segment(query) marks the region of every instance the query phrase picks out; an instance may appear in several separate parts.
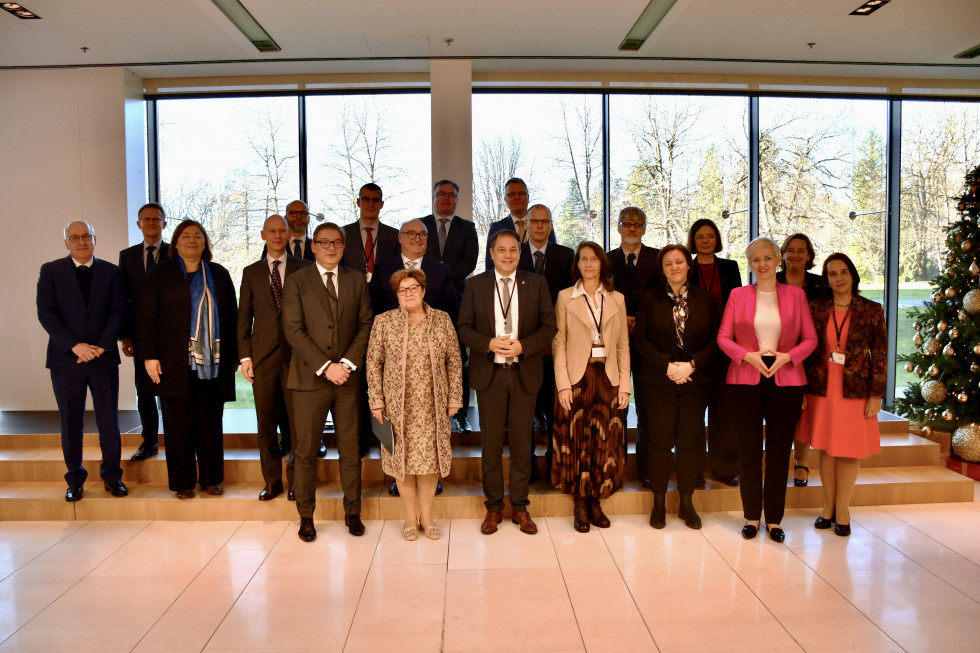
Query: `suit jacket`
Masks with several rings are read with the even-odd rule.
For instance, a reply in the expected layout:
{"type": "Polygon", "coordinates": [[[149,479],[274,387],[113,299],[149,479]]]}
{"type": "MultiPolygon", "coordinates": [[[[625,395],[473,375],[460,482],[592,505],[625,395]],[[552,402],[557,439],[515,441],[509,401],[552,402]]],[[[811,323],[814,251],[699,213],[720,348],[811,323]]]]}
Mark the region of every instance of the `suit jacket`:
{"type": "Polygon", "coordinates": [[[650,247],[644,245],[640,250],[633,279],[629,277],[626,257],[621,247],[610,251],[607,254],[610,264],[615,290],[623,294],[625,300],[627,315],[636,317],[639,302],[645,291],[659,285],[660,271],[655,268],[659,249],[650,247]]]}
{"type": "MultiPolygon", "coordinates": [[[[781,324],[781,330],[777,345],[778,351],[788,353],[792,361],[775,372],[775,381],[778,386],[802,386],[806,384],[806,376],[803,363],[817,345],[817,338],[807,299],[802,289],[777,282],[777,299],[781,324]]],[[[759,347],[754,326],[757,284],[753,284],[733,290],[724,311],[717,337],[718,346],[731,359],[725,381],[730,384],[753,385],[760,383],[761,375],[758,370],[742,362],[746,353],[758,351],[759,347]]]]}
{"type": "MultiPolygon", "coordinates": [[[[315,255],[312,251],[312,237],[308,236],[305,241],[304,254],[303,259],[315,263],[315,255]]],[[[268,251],[267,249],[267,245],[264,245],[261,253],[260,260],[266,260],[268,251]]],[[[292,249],[287,244],[287,253],[289,257],[293,257],[292,249]]],[[[292,235],[290,232],[290,243],[291,245],[292,235]]]]}
{"type": "MultiPolygon", "coordinates": [[[[518,270],[515,274],[518,302],[518,338],[524,352],[518,357],[520,377],[525,390],[529,393],[536,393],[540,387],[543,375],[542,352],[549,344],[557,331],[554,312],[546,282],[542,276],[518,270]]],[[[475,276],[467,283],[460,308],[458,331],[460,341],[471,349],[469,360],[469,374],[470,386],[477,391],[485,390],[489,385],[493,371],[493,353],[489,351],[489,343],[496,336],[494,304],[495,300],[495,274],[492,270],[475,276]]]]}
{"type": "MultiPolygon", "coordinates": [[[[254,369],[259,369],[263,362],[279,349],[282,357],[277,359],[289,364],[291,349],[285,337],[281,316],[281,310],[276,309],[271,283],[268,263],[265,259],[249,265],[243,269],[239,300],[237,327],[238,349],[239,359],[251,358],[254,369]]],[[[311,265],[308,261],[287,257],[285,268],[282,272],[283,286],[290,276],[303,268],[311,265]]]]}
{"type": "Polygon", "coordinates": [[[120,363],[117,341],[122,328],[125,312],[125,301],[120,270],[117,266],[96,258],[92,266],[92,282],[88,304],[85,303],[73,260],[68,256],[42,265],[38,279],[36,300],[38,320],[49,336],[46,355],[46,367],[53,370],[78,369],[83,366],[93,369],[107,369],[120,363]],[[105,351],[102,355],[86,363],[77,363],[77,355],[72,352],[72,347],[81,342],[102,347],[105,351]]]}
{"type": "MultiPolygon", "coordinates": [[[[560,292],[573,285],[571,270],[574,262],[574,250],[564,246],[550,243],[545,250],[544,274],[553,303],[556,303],[560,292]]],[[[534,273],[534,265],[529,242],[522,245],[518,269],[534,273]]]]}
{"type": "MultiPolygon", "coordinates": [[[[126,311],[122,331],[120,338],[133,340],[136,359],[142,360],[136,330],[136,306],[146,278],[145,261],[142,241],[136,245],[122,250],[119,256],[119,266],[121,270],[123,287],[126,305],[126,311]]],[[[161,240],[157,260],[158,264],[167,261],[169,257],[169,244],[161,240]]]]}
{"type": "MultiPolygon", "coordinates": [[[[458,300],[450,269],[447,265],[423,256],[421,267],[426,276],[426,286],[424,301],[432,307],[448,314],[453,324],[458,322],[458,300]]],[[[398,256],[376,264],[375,271],[369,289],[373,311],[377,315],[399,307],[397,297],[390,284],[390,277],[404,267],[400,251],[398,256]]]]}
{"type": "Polygon", "coordinates": [[[440,254],[437,223],[435,216],[431,214],[421,218],[428,231],[427,248],[424,256],[444,263],[450,267],[457,296],[461,299],[466,284],[467,278],[475,269],[478,257],[478,238],[475,225],[471,221],[455,216],[450,224],[446,241],[445,251],[440,254]]]}
{"type": "MultiPolygon", "coordinates": [[[[516,233],[512,214],[510,214],[497,221],[491,222],[487,235],[487,243],[485,257],[485,271],[489,271],[493,269],[493,265],[490,253],[490,244],[492,236],[499,231],[508,230],[516,233]]],[[[549,244],[557,244],[557,238],[553,228],[549,234],[548,240],[549,244]]],[[[528,242],[528,231],[526,228],[525,233],[525,239],[522,243],[522,245],[528,242]]]]}
{"type": "MultiPolygon", "coordinates": [[[[153,394],[164,397],[186,397],[188,392],[188,344],[190,336],[191,297],[190,284],[176,258],[157,264],[147,278],[137,306],[137,332],[144,360],[160,360],[162,372],[160,383],[147,386],[153,394]]],[[[209,262],[208,266],[213,278],[220,328],[220,350],[219,377],[222,381],[225,401],[235,401],[235,372],[239,363],[236,332],[237,312],[235,289],[227,270],[217,263],[209,262]]]]}
{"type": "MultiPolygon", "coordinates": [[[[871,396],[884,396],[886,387],[887,355],[886,328],[882,306],[878,303],[859,296],[853,296],[850,308],[848,332],[845,348],[845,362],[843,372],[843,397],[867,399],[871,396]]],[[[828,353],[824,335],[833,309],[833,298],[811,303],[811,309],[815,328],[818,335],[818,344],[805,363],[808,381],[807,393],[823,396],[827,395],[828,353]]]]}
{"type": "MultiPolygon", "coordinates": [[[[721,304],[718,308],[719,313],[724,309],[732,290],[742,286],[742,280],[739,266],[737,261],[722,258],[715,256],[716,273],[720,276],[721,292],[721,304]]],[[[696,286],[700,285],[699,273],[700,269],[695,258],[695,263],[691,271],[690,278],[691,285],[696,286]]]]}
{"type": "MultiPolygon", "coordinates": [[[[591,332],[593,318],[584,295],[572,298],[574,286],[560,291],[555,311],[557,330],[552,346],[557,391],[568,389],[584,377],[592,347],[591,332]]],[[[625,304],[622,294],[614,291],[605,301],[602,312],[601,331],[606,353],[605,371],[611,385],[620,387],[620,392],[630,392],[630,359],[625,304]]]]}
{"type": "MultiPolygon", "coordinates": [[[[366,275],[366,267],[364,247],[360,232],[359,221],[344,226],[346,246],[340,264],[366,275]]],[[[379,221],[374,235],[375,249],[375,270],[379,263],[386,261],[394,257],[399,257],[401,250],[398,240],[399,229],[383,224],[379,221]]]]}
{"type": "Polygon", "coordinates": [[[309,391],[322,389],[332,382],[316,372],[328,362],[339,362],[345,358],[358,368],[357,374],[352,374],[347,383],[357,383],[364,362],[373,316],[364,275],[343,266],[338,266],[338,319],[334,321],[329,308],[327,291],[317,266],[311,265],[295,273],[284,287],[282,306],[284,334],[292,348],[287,385],[291,390],[309,391]],[[332,346],[336,330],[336,349],[332,346]]]}
{"type": "MultiPolygon", "coordinates": [[[[803,289],[807,298],[811,302],[825,298],[825,288],[822,276],[809,272],[805,272],[803,289]]],[[[786,274],[785,270],[779,270],[776,276],[777,281],[786,284],[786,274]]]]}
{"type": "Polygon", "coordinates": [[[634,344],[644,361],[642,372],[644,382],[660,386],[673,386],[674,382],[665,376],[669,362],[694,362],[695,369],[691,382],[698,386],[710,383],[712,367],[717,351],[716,339],[720,317],[720,312],[710,291],[690,284],[688,292],[688,317],[685,323],[683,350],[677,347],[672,302],[666,288],[660,287],[647,291],[640,307],[634,332],[634,344]]]}

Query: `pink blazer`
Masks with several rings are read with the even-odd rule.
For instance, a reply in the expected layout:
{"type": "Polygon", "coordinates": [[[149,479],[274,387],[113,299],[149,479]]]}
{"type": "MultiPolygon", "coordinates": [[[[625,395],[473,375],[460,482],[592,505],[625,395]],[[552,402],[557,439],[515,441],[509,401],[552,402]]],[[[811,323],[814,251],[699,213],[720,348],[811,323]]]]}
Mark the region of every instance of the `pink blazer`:
{"type": "MultiPolygon", "coordinates": [[[[804,361],[817,346],[817,336],[804,290],[777,282],[777,298],[781,323],[781,330],[778,342],[778,352],[789,353],[791,361],[776,371],[775,380],[777,386],[802,386],[807,384],[804,361]]],[[[758,384],[761,378],[760,372],[742,361],[745,354],[759,350],[754,324],[756,305],[756,284],[733,289],[724,311],[717,338],[718,347],[731,359],[725,381],[730,384],[751,385],[758,384]]]]}

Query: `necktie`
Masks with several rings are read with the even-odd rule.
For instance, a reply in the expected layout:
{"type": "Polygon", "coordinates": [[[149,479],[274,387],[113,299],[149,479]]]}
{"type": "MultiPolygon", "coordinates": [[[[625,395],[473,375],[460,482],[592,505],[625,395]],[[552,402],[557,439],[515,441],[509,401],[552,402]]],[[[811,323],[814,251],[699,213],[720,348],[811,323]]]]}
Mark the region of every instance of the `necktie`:
{"type": "Polygon", "coordinates": [[[631,280],[632,280],[635,274],[636,266],[635,262],[636,260],[636,253],[630,253],[627,258],[627,264],[628,274],[631,280]]]}
{"type": "MultiPolygon", "coordinates": [[[[326,281],[325,285],[328,297],[328,304],[330,309],[331,317],[336,327],[338,319],[338,297],[333,282],[334,271],[328,271],[325,273],[326,281]]],[[[336,349],[337,328],[331,329],[332,339],[331,346],[336,349]]]]}
{"type": "Polygon", "coordinates": [[[149,273],[155,264],[154,249],[155,251],[156,247],[152,245],[146,247],[145,273],[149,273]]]}
{"type": "Polygon", "coordinates": [[[533,254],[534,262],[534,267],[535,273],[539,274],[543,274],[544,268],[544,255],[541,251],[537,251],[533,254]]]}
{"type": "Polygon", "coordinates": [[[448,233],[447,226],[449,219],[447,218],[440,218],[439,221],[440,223],[438,231],[438,235],[440,250],[441,255],[444,251],[448,233]]]}
{"type": "Polygon", "coordinates": [[[413,270],[417,269],[417,265],[416,261],[407,261],[406,264],[406,269],[413,270]]]}
{"type": "MultiPolygon", "coordinates": [[[[510,310],[511,306],[511,295],[509,291],[509,285],[512,280],[508,277],[502,277],[500,281],[503,286],[502,295],[506,303],[503,312],[505,313],[504,320],[504,329],[509,337],[512,333],[512,314],[510,310]]],[[[513,358],[508,357],[505,363],[509,363],[513,362],[513,358]]]]}
{"type": "Polygon", "coordinates": [[[277,312],[281,310],[282,284],[279,268],[281,261],[275,260],[273,263],[273,267],[271,275],[272,282],[271,286],[277,312]]]}
{"type": "Polygon", "coordinates": [[[367,232],[365,247],[365,259],[366,271],[373,274],[374,262],[375,264],[374,255],[374,244],[372,235],[373,227],[365,227],[365,231],[367,232]]]}
{"type": "Polygon", "coordinates": [[[302,247],[302,243],[301,239],[293,239],[293,254],[294,258],[300,259],[304,258],[304,253],[302,247]]]}
{"type": "Polygon", "coordinates": [[[515,225],[516,225],[520,240],[521,243],[525,242],[526,234],[526,229],[524,220],[515,220],[515,225]]]}

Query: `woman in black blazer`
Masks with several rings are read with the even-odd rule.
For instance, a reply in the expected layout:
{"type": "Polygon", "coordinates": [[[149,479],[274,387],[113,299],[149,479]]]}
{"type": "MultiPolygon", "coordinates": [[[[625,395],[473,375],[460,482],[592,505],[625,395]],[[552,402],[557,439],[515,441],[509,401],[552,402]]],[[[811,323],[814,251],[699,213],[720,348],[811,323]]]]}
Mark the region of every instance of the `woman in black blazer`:
{"type": "Polygon", "coordinates": [[[643,379],[642,390],[652,423],[647,425],[652,437],[649,459],[650,475],[654,501],[650,522],[653,528],[665,527],[665,499],[670,472],[674,461],[672,449],[676,449],[676,469],[679,504],[678,515],[690,529],[701,528],[701,521],[693,506],[692,497],[704,446],[704,413],[708,402],[712,363],[716,355],[716,336],[720,319],[720,314],[710,292],[689,282],[693,259],[684,245],[669,245],[660,250],[657,267],[663,281],[660,286],[647,291],[639,307],[633,336],[636,348],[643,360],[641,371],[643,379]]]}
{"type": "MultiPolygon", "coordinates": [[[[731,419],[732,409],[728,401],[727,385],[725,381],[728,359],[722,352],[718,351],[712,373],[708,410],[708,425],[707,438],[709,465],[713,478],[730,486],[738,486],[738,462],[737,439],[731,419]]],[[[719,315],[722,313],[732,290],[743,285],[738,261],[715,256],[722,250],[721,235],[715,223],[709,219],[699,219],[692,224],[688,236],[688,250],[696,255],[691,274],[691,284],[710,291],[719,315]]],[[[698,473],[703,473],[704,465],[700,464],[698,473]]]]}
{"type": "Polygon", "coordinates": [[[138,306],[137,325],[147,373],[154,385],[152,389],[161,399],[169,485],[179,498],[192,497],[197,483],[211,495],[223,494],[223,403],[235,400],[235,373],[239,365],[236,332],[237,310],[235,288],[226,269],[211,261],[211,250],[206,232],[201,223],[185,219],[174,231],[170,249],[170,260],[157,265],[147,279],[138,306]]]}

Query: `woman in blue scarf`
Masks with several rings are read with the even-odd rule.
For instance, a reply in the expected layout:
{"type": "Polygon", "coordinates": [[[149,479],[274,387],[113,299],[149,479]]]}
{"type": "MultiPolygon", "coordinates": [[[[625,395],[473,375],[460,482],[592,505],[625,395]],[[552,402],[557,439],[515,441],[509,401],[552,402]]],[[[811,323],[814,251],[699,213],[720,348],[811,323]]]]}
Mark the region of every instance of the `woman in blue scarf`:
{"type": "Polygon", "coordinates": [[[238,365],[236,333],[236,298],[234,286],[226,269],[213,262],[209,240],[203,226],[194,220],[183,220],[173,232],[169,261],[157,265],[147,278],[137,311],[138,331],[146,370],[161,401],[169,485],[179,498],[193,498],[196,484],[211,495],[223,494],[223,404],[235,399],[234,375],[238,365]]]}

